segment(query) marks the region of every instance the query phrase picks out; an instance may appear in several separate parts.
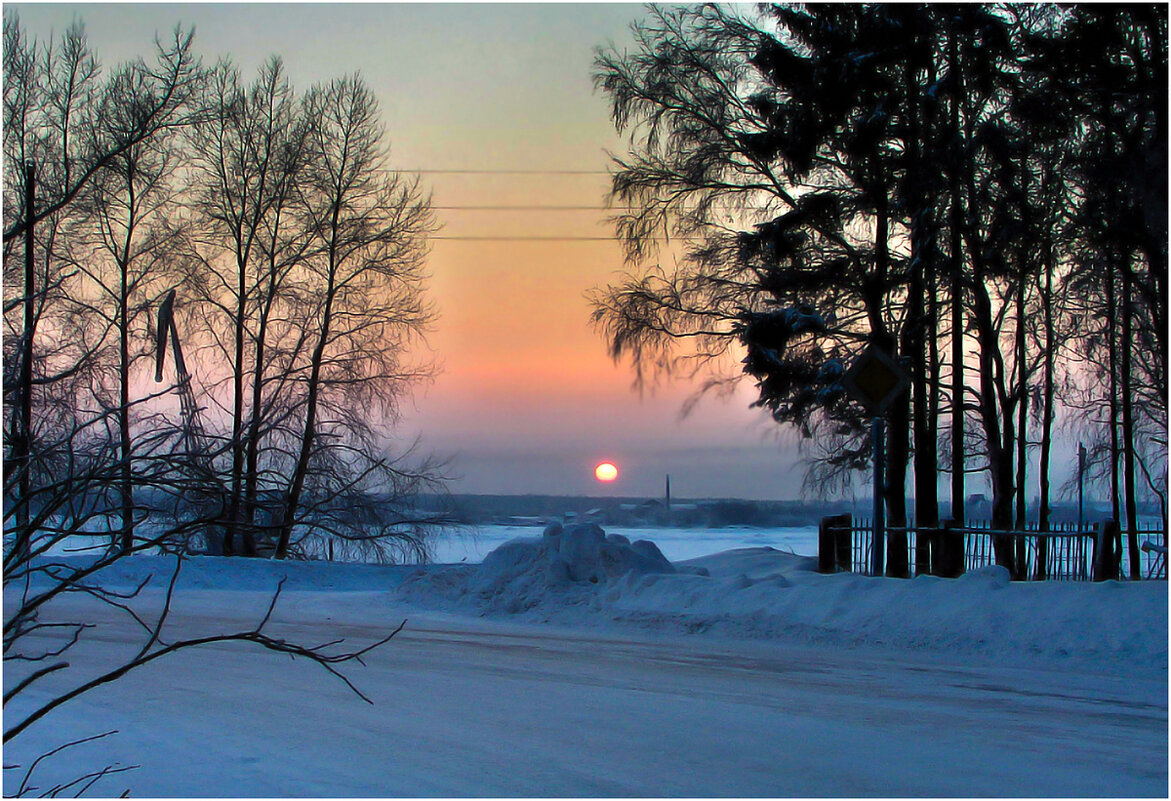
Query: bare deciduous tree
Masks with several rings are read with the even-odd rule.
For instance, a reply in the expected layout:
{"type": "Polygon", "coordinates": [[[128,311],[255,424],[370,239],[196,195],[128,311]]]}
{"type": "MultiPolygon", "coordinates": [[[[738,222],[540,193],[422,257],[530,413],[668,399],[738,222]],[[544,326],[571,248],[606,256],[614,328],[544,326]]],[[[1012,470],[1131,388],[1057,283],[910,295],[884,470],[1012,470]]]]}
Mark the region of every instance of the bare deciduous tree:
{"type": "Polygon", "coordinates": [[[302,509],[306,487],[312,491],[309,511],[368,483],[374,474],[391,480],[390,487],[413,474],[424,486],[431,477],[374,453],[375,412],[393,421],[400,396],[410,385],[426,375],[426,369],[403,362],[410,346],[433,320],[434,310],[423,294],[426,235],[434,225],[429,203],[422,195],[418,182],[388,170],[387,152],[374,96],[356,75],[311,90],[305,100],[308,140],[305,171],[299,184],[306,220],[313,237],[313,252],[298,271],[305,288],[300,311],[311,346],[307,360],[294,368],[303,371],[302,396],[297,399],[300,429],[277,536],[276,556],[285,557],[302,509]]]}

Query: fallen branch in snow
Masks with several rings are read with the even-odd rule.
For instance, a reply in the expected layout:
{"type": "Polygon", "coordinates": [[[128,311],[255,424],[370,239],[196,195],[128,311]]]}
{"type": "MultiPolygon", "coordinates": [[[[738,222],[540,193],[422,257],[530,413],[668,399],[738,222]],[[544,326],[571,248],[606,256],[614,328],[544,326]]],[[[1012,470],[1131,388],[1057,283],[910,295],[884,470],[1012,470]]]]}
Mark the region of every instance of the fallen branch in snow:
{"type": "MultiPolygon", "coordinates": [[[[67,742],[37,757],[28,768],[14,797],[25,797],[41,789],[30,784],[33,775],[40,763],[67,749],[104,738],[118,733],[117,730],[111,730],[103,733],[67,742]]],[[[120,766],[114,764],[106,766],[100,770],[89,773],[63,784],[59,784],[44,792],[39,796],[54,798],[69,789],[82,785],[74,797],[80,797],[101,778],[118,773],[134,770],[140,766],[120,766]]],[[[5,771],[21,767],[18,765],[4,765],[5,771]]]]}
{"type": "MultiPolygon", "coordinates": [[[[259,622],[248,630],[171,640],[165,632],[184,558],[178,553],[157,616],[145,613],[138,600],[150,577],[134,585],[129,591],[116,591],[100,578],[109,574],[129,552],[107,552],[84,564],[61,563],[30,549],[6,553],[6,599],[14,601],[5,618],[4,659],[7,666],[28,664],[27,671],[16,675],[2,697],[8,726],[2,738],[6,745],[34,723],[70,701],[169,654],[199,646],[236,641],[253,643],[263,648],[316,662],[365,702],[373,703],[338,667],[352,660],[364,665],[363,656],[394,638],[405,626],[406,621],[380,639],[357,649],[339,650],[342,638],[316,645],[302,645],[267,633],[286,581],[281,578],[259,622]],[[86,661],[70,653],[97,625],[93,621],[61,618],[46,620],[61,599],[80,596],[93,600],[131,619],[144,632],[144,643],[118,666],[96,676],[87,674],[75,679],[69,669],[86,670],[86,661]],[[31,698],[30,688],[39,687],[49,676],[63,681],[32,703],[25,702],[17,715],[12,712],[10,701],[31,698]]],[[[36,757],[26,771],[15,795],[37,794],[46,797],[84,793],[107,776],[135,769],[115,763],[62,781],[45,790],[31,785],[32,777],[44,760],[70,747],[106,737],[114,731],[66,743],[36,757]]],[[[158,543],[149,539],[130,553],[158,543]]],[[[5,765],[5,771],[21,769],[21,765],[5,765]]]]}
{"type": "MultiPolygon", "coordinates": [[[[125,766],[119,766],[109,765],[98,771],[91,772],[65,784],[59,784],[40,797],[58,798],[62,792],[85,782],[73,797],[80,798],[99,780],[107,776],[139,769],[139,765],[125,766]]],[[[130,791],[126,789],[120,797],[128,797],[130,791]]]]}

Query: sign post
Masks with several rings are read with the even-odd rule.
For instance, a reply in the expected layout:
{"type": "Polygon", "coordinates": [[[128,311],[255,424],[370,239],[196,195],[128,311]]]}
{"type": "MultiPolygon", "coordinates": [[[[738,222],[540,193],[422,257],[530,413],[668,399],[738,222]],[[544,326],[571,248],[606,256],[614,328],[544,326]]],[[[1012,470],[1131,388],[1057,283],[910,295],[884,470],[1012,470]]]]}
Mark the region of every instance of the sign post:
{"type": "Polygon", "coordinates": [[[884,416],[894,402],[909,387],[909,376],[888,354],[870,344],[855,360],[843,377],[842,385],[871,415],[871,433],[873,448],[873,527],[872,575],[883,576],[885,567],[885,511],[883,494],[885,421],[884,416]]]}
{"type": "Polygon", "coordinates": [[[875,416],[871,422],[871,431],[873,446],[873,549],[872,575],[879,576],[884,575],[885,555],[885,514],[883,488],[883,481],[885,472],[884,455],[885,421],[881,416],[875,416]]]}

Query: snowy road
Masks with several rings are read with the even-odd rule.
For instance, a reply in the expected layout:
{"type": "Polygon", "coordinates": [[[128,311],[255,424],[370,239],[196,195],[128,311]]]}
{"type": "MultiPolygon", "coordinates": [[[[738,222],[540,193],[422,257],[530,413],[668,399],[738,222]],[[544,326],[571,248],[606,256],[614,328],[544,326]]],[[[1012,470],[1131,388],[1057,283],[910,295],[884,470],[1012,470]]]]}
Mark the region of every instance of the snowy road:
{"type": "MultiPolygon", "coordinates": [[[[904,795],[1167,796],[1167,674],[1156,669],[1136,678],[1104,673],[960,663],[938,654],[611,632],[509,624],[398,608],[388,593],[358,592],[329,597],[291,592],[278,610],[279,632],[307,643],[342,636],[355,643],[374,638],[409,615],[407,630],[348,674],[376,703],[368,706],[315,666],[236,644],[189,651],[142,669],[135,678],[104,687],[37,725],[5,752],[5,764],[23,760],[50,745],[111,728],[121,734],[64,753],[47,766],[48,774],[77,775],[78,767],[133,762],[141,769],[104,780],[103,795],[130,788],[135,796],[899,796],[904,795]]],[[[267,599],[261,592],[189,592],[195,615],[177,620],[180,630],[248,628],[267,599]]],[[[86,641],[88,659],[107,660],[140,635],[125,623],[110,621],[86,641]]]]}

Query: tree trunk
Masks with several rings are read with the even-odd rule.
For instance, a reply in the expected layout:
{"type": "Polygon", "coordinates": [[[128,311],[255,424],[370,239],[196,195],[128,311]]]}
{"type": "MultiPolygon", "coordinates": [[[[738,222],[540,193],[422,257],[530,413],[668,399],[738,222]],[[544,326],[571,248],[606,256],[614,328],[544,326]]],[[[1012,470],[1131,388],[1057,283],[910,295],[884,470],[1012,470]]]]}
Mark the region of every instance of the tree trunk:
{"type": "MultiPolygon", "coordinates": [[[[941,366],[939,344],[939,304],[937,294],[941,286],[934,269],[929,269],[926,278],[926,289],[928,301],[928,311],[926,337],[927,349],[926,408],[923,435],[923,452],[916,443],[916,516],[920,526],[931,525],[936,529],[941,525],[938,480],[939,458],[938,450],[940,409],[942,405],[941,366]],[[925,504],[920,508],[918,499],[923,491],[927,492],[925,504]]],[[[942,543],[938,535],[929,539],[931,574],[940,575],[942,543]]]]}
{"type": "MultiPolygon", "coordinates": [[[[1029,272],[1031,234],[1028,203],[1028,161],[1022,156],[1021,187],[1023,202],[1021,212],[1022,229],[1025,233],[1021,238],[1015,300],[1016,316],[1015,348],[1017,373],[1015,390],[1013,394],[1017,404],[1017,458],[1015,482],[1016,489],[1015,530],[1024,532],[1027,526],[1026,489],[1027,461],[1028,377],[1027,361],[1028,355],[1025,331],[1026,282],[1029,272]]],[[[1027,578],[1027,550],[1025,537],[1021,536],[1015,539],[1016,573],[1022,578],[1027,578]]]]}
{"type": "MultiPolygon", "coordinates": [[[[1015,395],[1017,404],[1017,458],[1015,482],[1016,496],[1014,528],[1019,531],[1025,531],[1027,526],[1026,492],[1027,458],[1027,389],[1027,351],[1024,332],[1025,322],[1025,277],[1023,269],[1019,279],[1016,301],[1017,311],[1016,354],[1018,371],[1015,395]]],[[[1016,537],[1016,572],[1024,579],[1027,575],[1027,561],[1026,542],[1024,537],[1016,537]]]]}
{"type": "Polygon", "coordinates": [[[322,331],[311,358],[311,368],[307,390],[305,423],[299,452],[288,494],[283,509],[277,544],[274,555],[279,560],[287,557],[292,531],[306,476],[316,433],[316,417],[320,378],[320,370],[329,333],[333,291],[332,282],[327,294],[323,318],[322,331]]]}
{"type": "MultiPolygon", "coordinates": [[[[998,338],[993,325],[990,300],[979,270],[971,292],[975,301],[973,318],[976,326],[979,356],[980,413],[985,435],[992,495],[992,529],[1009,530],[1013,523],[1013,423],[1008,409],[1004,408],[1006,419],[1002,423],[998,400],[1003,394],[1003,366],[999,360],[998,338]]],[[[1006,567],[1014,578],[1018,578],[1013,550],[1012,538],[1007,536],[993,536],[993,542],[996,564],[1006,567]]]]}
{"type": "MultiPolygon", "coordinates": [[[[120,405],[118,410],[120,491],[121,499],[121,551],[128,553],[133,549],[133,499],[132,490],[133,482],[131,456],[132,450],[129,415],[130,411],[129,334],[128,264],[124,261],[120,264],[119,333],[119,358],[118,373],[120,405]]],[[[127,252],[130,237],[127,235],[127,252]]]]}
{"type": "Polygon", "coordinates": [[[902,351],[910,356],[913,415],[915,521],[918,532],[915,553],[915,574],[920,575],[932,573],[932,538],[923,531],[938,526],[936,445],[930,423],[927,367],[938,368],[927,356],[926,344],[929,325],[923,302],[930,291],[925,278],[931,234],[934,228],[922,183],[920,164],[922,159],[923,113],[920,101],[921,90],[917,80],[918,65],[909,60],[906,71],[906,88],[909,128],[907,135],[908,146],[907,175],[911,240],[911,270],[908,320],[904,323],[902,351]]]}
{"type": "MultiPolygon", "coordinates": [[[[883,490],[888,526],[905,529],[907,523],[905,486],[909,454],[909,400],[905,392],[891,407],[886,440],[886,467],[883,490]]],[[[882,316],[889,279],[889,209],[884,177],[879,169],[877,191],[873,192],[876,218],[875,249],[875,272],[874,289],[867,301],[872,333],[876,344],[893,358],[897,358],[896,343],[882,316]]],[[[905,531],[886,534],[886,576],[904,578],[909,577],[908,537],[905,531]]]]}
{"type": "Polygon", "coordinates": [[[321,332],[312,355],[307,391],[305,424],[299,453],[289,491],[283,510],[278,540],[274,556],[279,559],[286,558],[297,511],[300,501],[316,434],[316,417],[321,368],[330,334],[332,307],[336,292],[335,283],[337,266],[337,243],[341,206],[341,198],[335,198],[331,215],[330,240],[328,259],[328,273],[321,332]]]}
{"type": "Polygon", "coordinates": [[[1135,462],[1135,422],[1133,412],[1132,340],[1133,326],[1133,310],[1129,265],[1123,265],[1122,274],[1122,324],[1121,385],[1123,444],[1125,502],[1130,575],[1133,580],[1141,576],[1140,552],[1138,543],[1135,462]]]}
{"type": "Polygon", "coordinates": [[[251,407],[252,411],[249,423],[249,431],[245,441],[244,496],[241,523],[243,530],[255,531],[257,494],[259,480],[258,469],[263,403],[263,378],[265,351],[267,332],[267,313],[262,312],[258,325],[251,389],[251,407]]]}
{"type": "MultiPolygon", "coordinates": [[[[1039,470],[1039,495],[1038,528],[1040,532],[1050,532],[1050,480],[1054,390],[1054,353],[1056,346],[1053,313],[1053,275],[1056,268],[1052,237],[1046,237],[1045,260],[1043,268],[1045,272],[1044,287],[1041,298],[1045,344],[1043,354],[1043,408],[1041,426],[1041,448],[1039,470]]],[[[1041,535],[1037,541],[1037,564],[1035,577],[1040,581],[1048,578],[1047,563],[1049,539],[1041,535]]],[[[1048,199],[1044,181],[1041,194],[1048,199]]]]}
{"type": "Polygon", "coordinates": [[[134,167],[131,161],[127,166],[127,201],[128,215],[126,233],[121,256],[117,259],[120,285],[117,314],[119,333],[119,358],[118,371],[119,393],[118,423],[119,433],[119,484],[122,524],[120,538],[120,546],[123,553],[130,553],[133,547],[133,500],[132,447],[130,428],[130,365],[129,342],[130,335],[129,294],[129,274],[136,217],[136,200],[134,167]]]}
{"type": "Polygon", "coordinates": [[[36,291],[34,225],[35,221],[36,165],[30,161],[25,166],[25,199],[24,218],[27,222],[24,231],[24,246],[23,325],[17,395],[19,405],[15,419],[16,434],[12,442],[12,463],[19,476],[19,497],[16,503],[16,516],[20,540],[14,550],[18,557],[24,556],[30,534],[28,528],[30,517],[31,465],[33,365],[36,322],[34,295],[36,291]]]}
{"type": "MultiPolygon", "coordinates": [[[[257,323],[257,333],[254,362],[252,374],[251,403],[252,412],[246,444],[245,481],[243,525],[249,531],[255,531],[259,473],[259,454],[262,437],[264,365],[266,353],[268,326],[271,310],[277,294],[275,243],[274,252],[269,256],[268,291],[261,303],[257,323]]],[[[273,230],[280,230],[280,209],[276,209],[273,230]]]]}
{"type": "MultiPolygon", "coordinates": [[[[244,379],[244,344],[247,309],[246,265],[245,257],[237,250],[237,302],[234,321],[233,390],[230,493],[226,520],[224,526],[224,544],[226,555],[230,555],[236,551],[236,541],[239,534],[239,552],[246,556],[256,556],[255,543],[249,530],[241,530],[240,521],[244,464],[243,421],[244,379]]],[[[238,231],[237,242],[242,238],[238,231]]]]}
{"type": "MultiPolygon", "coordinates": [[[[925,508],[920,519],[924,521],[933,520],[937,527],[941,522],[940,517],[938,488],[940,411],[942,407],[943,388],[942,379],[942,356],[940,348],[940,321],[942,310],[940,294],[943,286],[940,276],[944,275],[939,238],[942,232],[937,216],[934,195],[922,199],[931,216],[930,235],[930,258],[925,266],[925,276],[928,305],[927,327],[925,335],[928,348],[927,405],[925,438],[923,444],[925,449],[920,462],[917,449],[916,474],[921,469],[931,477],[923,479],[924,483],[930,482],[929,507],[925,508]]],[[[932,556],[932,571],[937,575],[942,575],[943,563],[942,558],[945,551],[944,538],[937,534],[931,542],[932,556]]],[[[934,59],[928,58],[928,85],[934,85],[937,77],[934,59]]],[[[936,129],[933,113],[927,119],[926,131],[933,136],[936,129]]],[[[930,163],[938,168],[939,164],[933,151],[930,163]]]]}
{"type": "Polygon", "coordinates": [[[1117,314],[1115,292],[1115,265],[1112,258],[1108,258],[1106,274],[1106,305],[1105,326],[1108,346],[1109,394],[1110,477],[1112,520],[1116,521],[1120,520],[1119,464],[1118,422],[1119,384],[1117,361],[1117,314]]]}
{"type": "MultiPolygon", "coordinates": [[[[960,160],[957,155],[950,168],[950,233],[951,311],[951,470],[951,518],[962,527],[965,522],[964,396],[964,375],[963,262],[961,232],[963,214],[959,168],[960,160]]],[[[962,89],[961,67],[958,50],[958,33],[953,29],[948,36],[949,68],[952,74],[952,94],[950,108],[950,132],[954,148],[958,148],[960,135],[959,106],[962,89]]]]}

